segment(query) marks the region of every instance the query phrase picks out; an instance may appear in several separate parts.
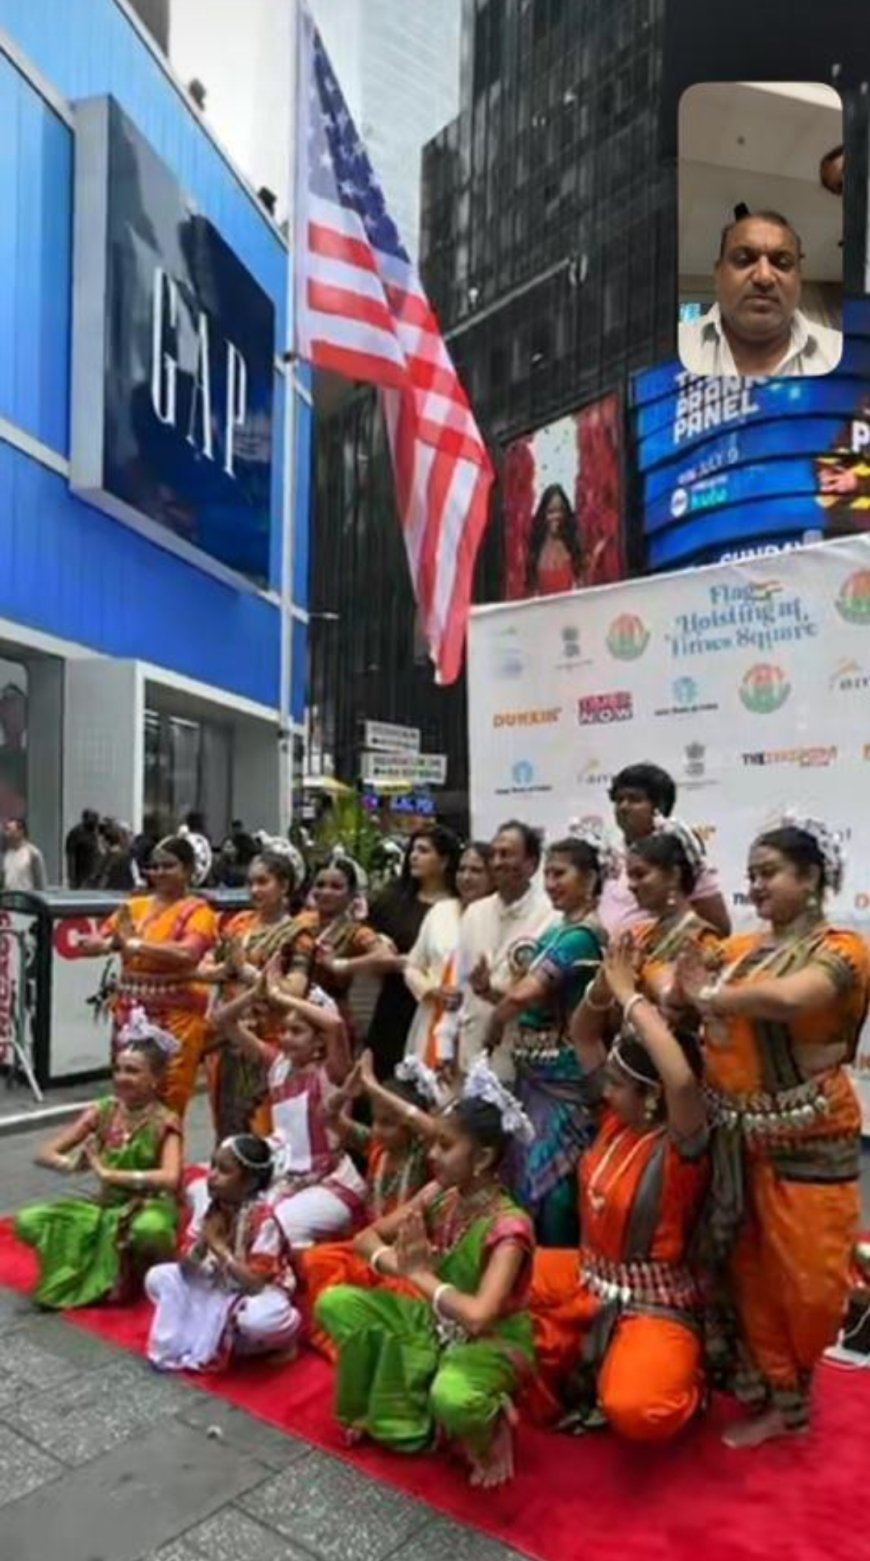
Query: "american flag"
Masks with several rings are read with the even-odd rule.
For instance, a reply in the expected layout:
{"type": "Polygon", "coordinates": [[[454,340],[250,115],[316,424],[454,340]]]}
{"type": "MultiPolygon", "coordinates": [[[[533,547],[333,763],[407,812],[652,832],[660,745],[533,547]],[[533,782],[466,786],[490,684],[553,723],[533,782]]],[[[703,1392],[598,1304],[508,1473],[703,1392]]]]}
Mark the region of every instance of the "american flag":
{"type": "Polygon", "coordinates": [[[364,146],[356,130],[319,35],[304,5],[300,5],[296,206],[296,347],[300,356],[321,367],[379,386],[393,463],[398,506],[416,601],[439,682],[455,681],[462,664],[475,558],[487,520],[492,464],[413,263],[403,245],[364,146]]]}

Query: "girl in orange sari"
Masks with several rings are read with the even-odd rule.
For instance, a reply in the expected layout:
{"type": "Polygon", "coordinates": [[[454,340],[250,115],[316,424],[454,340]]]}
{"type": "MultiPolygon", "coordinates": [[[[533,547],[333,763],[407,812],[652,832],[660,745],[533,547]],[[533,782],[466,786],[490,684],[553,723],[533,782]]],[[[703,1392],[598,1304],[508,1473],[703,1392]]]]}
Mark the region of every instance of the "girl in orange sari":
{"type": "Polygon", "coordinates": [[[837,1338],[848,1298],[851,1254],[859,1223],[860,1108],[844,1066],[854,1054],[866,1011],[870,981],[870,955],[860,935],[828,924],[821,908],[825,890],[839,891],[843,867],[840,845],[822,823],[788,816],[756,839],[749,856],[749,894],[770,930],[734,936],[723,945],[723,965],[715,982],[695,951],[685,950],[679,966],[680,987],[704,1019],[711,1122],[714,1126],[714,1193],[710,1232],[723,1258],[740,1337],[733,1387],[756,1415],[730,1428],[725,1439],[730,1446],[753,1446],[777,1436],[807,1428],[813,1372],[824,1351],[837,1338]]]}
{"type": "MultiPolygon", "coordinates": [[[[624,933],[634,944],[638,989],[672,1015],[680,1001],[675,975],[677,957],[685,945],[697,945],[713,962],[719,941],[714,931],[696,912],[690,900],[704,865],[704,848],[693,830],[676,819],[658,819],[654,832],[630,843],[626,865],[627,880],[639,907],[647,916],[624,933]]],[[[618,1008],[609,989],[604,965],[586,990],[575,1020],[575,1034],[589,1045],[611,1034],[618,1008]]]]}
{"type": "Polygon", "coordinates": [[[700,1297],[685,1258],[708,1185],[707,1134],[699,1047],[693,1036],[676,1037],[648,998],[637,987],[634,946],[630,933],[604,955],[608,989],[622,1013],[622,1029],[608,1055],[604,1043],[571,1029],[590,1087],[597,1082],[603,1098],[599,1132],[580,1164],[581,1249],[577,1250],[538,1249],[535,1257],[531,1301],[539,1375],[528,1406],[536,1417],[575,1431],[603,1423],[634,1440],[661,1441],[676,1434],[698,1410],[703,1391],[700,1297]]]}
{"type": "MultiPolygon", "coordinates": [[[[314,939],[306,923],[289,913],[288,900],[294,888],[296,873],[290,856],[280,851],[264,851],[252,860],[247,876],[252,907],[233,916],[226,926],[215,959],[207,961],[200,971],[205,980],[220,983],[219,1006],[233,1000],[244,988],[254,986],[266,964],[276,957],[285,991],[294,996],[306,996],[314,958],[314,939]]],[[[267,1137],[272,1127],[265,1067],[233,1044],[222,1044],[210,1051],[207,1064],[211,1105],[217,1143],[244,1131],[267,1137]]],[[[284,1014],[263,1000],[253,1008],[247,1018],[259,1039],[269,1045],[277,1045],[284,1014]]]]}
{"type": "Polygon", "coordinates": [[[194,978],[198,966],[217,938],[217,916],[206,900],[190,892],[197,860],[189,839],[171,835],[156,845],[149,868],[153,893],[132,897],[105,921],[99,937],[82,940],[79,947],[83,954],[104,955],[117,950],[121,958],[121,974],[113,1002],[113,1049],[134,1008],[141,1007],[154,1024],[169,1031],[179,1043],[179,1051],[169,1062],[159,1097],[182,1121],[195,1084],[207,1031],[208,989],[194,978]]]}

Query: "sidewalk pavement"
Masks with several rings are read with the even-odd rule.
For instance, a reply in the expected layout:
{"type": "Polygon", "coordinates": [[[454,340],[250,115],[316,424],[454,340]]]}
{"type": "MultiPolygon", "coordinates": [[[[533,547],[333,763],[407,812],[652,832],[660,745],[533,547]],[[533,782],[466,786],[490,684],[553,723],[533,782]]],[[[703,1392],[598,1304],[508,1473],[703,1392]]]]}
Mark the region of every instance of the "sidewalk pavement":
{"type": "MultiPolygon", "coordinates": [[[[399,1561],[522,1561],[517,1553],[370,1479],[343,1463],[174,1377],[159,1376],[141,1359],[120,1351],[58,1317],[36,1312],[27,1298],[0,1289],[0,1555],[3,1561],[345,1561],[399,1561]]],[[[7,1212],[34,1197],[58,1194],[58,1178],[31,1163],[45,1129],[0,1139],[0,1201],[7,1212]]],[[[202,1098],[193,1104],[189,1129],[189,1156],[203,1158],[210,1146],[207,1106],[202,1098]]]]}

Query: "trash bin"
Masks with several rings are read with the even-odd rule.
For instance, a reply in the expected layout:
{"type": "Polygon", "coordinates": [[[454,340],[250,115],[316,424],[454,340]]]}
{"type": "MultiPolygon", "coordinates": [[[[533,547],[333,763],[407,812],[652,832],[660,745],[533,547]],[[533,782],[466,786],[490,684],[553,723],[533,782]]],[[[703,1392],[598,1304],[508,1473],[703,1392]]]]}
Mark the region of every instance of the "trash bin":
{"type": "MultiPolygon", "coordinates": [[[[10,1078],[32,1072],[39,1089],[105,1078],[109,1070],[111,1020],[109,1004],[119,969],[118,956],[84,957],[77,950],[80,938],[98,934],[103,921],[122,903],[125,895],[93,891],[50,890],[40,894],[10,891],[0,893],[0,1065],[8,1069],[10,1078]]],[[[248,906],[247,890],[207,890],[205,896],[223,918],[248,906]]]]}

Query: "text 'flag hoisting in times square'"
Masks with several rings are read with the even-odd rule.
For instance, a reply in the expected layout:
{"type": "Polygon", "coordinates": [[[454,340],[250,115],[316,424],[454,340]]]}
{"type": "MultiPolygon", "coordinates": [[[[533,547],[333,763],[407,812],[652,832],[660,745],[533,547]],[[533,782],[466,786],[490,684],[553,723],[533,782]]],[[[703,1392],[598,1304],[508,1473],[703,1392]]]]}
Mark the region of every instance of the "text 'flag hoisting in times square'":
{"type": "Polygon", "coordinates": [[[416,270],[403,245],[311,16],[299,5],[296,225],[296,344],[299,355],[317,366],[379,386],[391,451],[399,511],[419,614],[440,682],[452,683],[461,669],[476,553],[486,524],[493,467],[416,270]]]}

